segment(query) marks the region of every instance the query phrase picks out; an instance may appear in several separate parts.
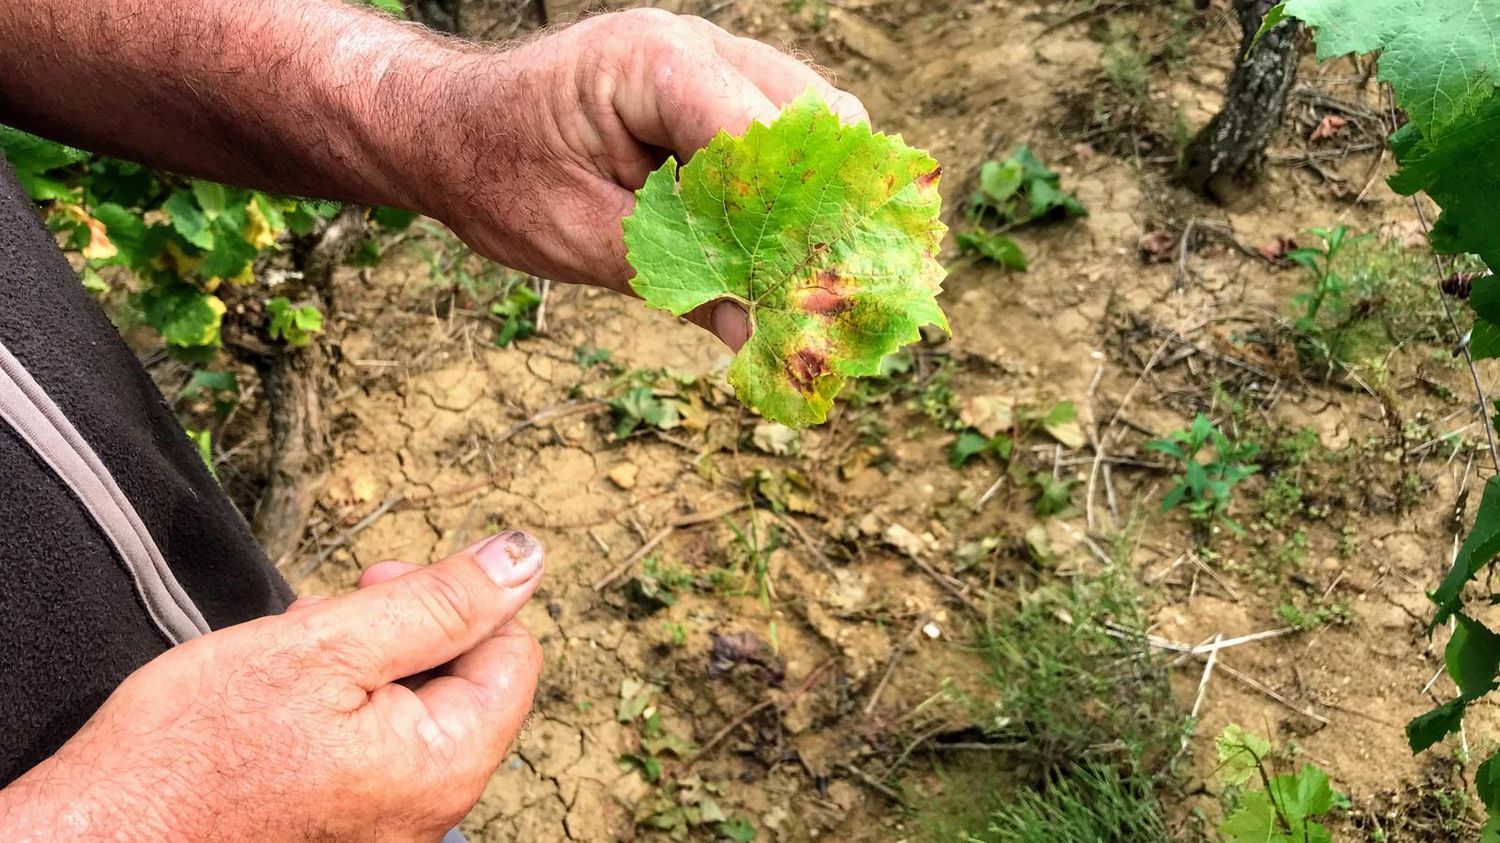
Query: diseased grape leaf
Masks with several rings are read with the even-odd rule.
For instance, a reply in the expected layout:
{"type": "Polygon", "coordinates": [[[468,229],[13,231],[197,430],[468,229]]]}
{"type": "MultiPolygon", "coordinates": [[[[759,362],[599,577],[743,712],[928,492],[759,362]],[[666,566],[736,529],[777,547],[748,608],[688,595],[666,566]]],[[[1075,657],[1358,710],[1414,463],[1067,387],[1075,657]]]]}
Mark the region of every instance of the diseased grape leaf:
{"type": "Polygon", "coordinates": [[[742,138],[721,133],[680,169],[673,159],[651,174],[639,192],[636,212],[623,222],[628,258],[637,273],[631,284],[647,303],[679,316],[708,302],[727,298],[744,304],[750,315],[753,335],[731,364],[728,378],[741,402],[772,420],[795,428],[825,421],[833,399],[848,378],[879,374],[882,357],[920,338],[919,326],[932,323],[948,331],[947,319],[935,301],[945,273],[935,256],[945,227],[938,219],[940,166],[928,154],[860,124],[844,126],[815,93],[809,92],[787,106],[771,125],[755,123],[742,138]]]}

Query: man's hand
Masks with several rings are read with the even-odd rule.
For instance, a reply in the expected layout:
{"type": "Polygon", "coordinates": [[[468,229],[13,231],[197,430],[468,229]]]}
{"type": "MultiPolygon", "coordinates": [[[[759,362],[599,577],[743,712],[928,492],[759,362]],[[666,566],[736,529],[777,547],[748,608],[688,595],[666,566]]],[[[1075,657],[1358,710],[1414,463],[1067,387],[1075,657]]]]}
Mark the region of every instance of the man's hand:
{"type": "MultiPolygon", "coordinates": [[[[410,208],[441,219],[488,257],[544,277],[629,290],[620,219],[633,209],[633,192],[669,152],[685,159],[721,130],[740,133],[754,120],[770,121],[780,107],[811,86],[846,120],[867,120],[863,106],[796,59],[760,42],[732,36],[707,21],[648,8],[601,15],[516,47],[476,47],[390,20],[341,0],[12,0],[0,6],[0,121],[69,143],[183,173],[272,191],[410,208]]],[[[747,318],[736,304],[702,307],[692,317],[736,348],[749,336],[747,318]]]]}
{"type": "Polygon", "coordinates": [[[368,570],[357,593],[329,599],[298,601],[288,613],[220,630],[170,650],[131,675],[67,745],[0,793],[0,823],[8,839],[103,839],[300,841],[310,839],[435,840],[467,813],[513,741],[529,712],[541,662],[540,646],[513,617],[537,587],[542,570],[542,548],[526,534],[511,532],[478,543],[427,568],[385,562],[368,570]]]}
{"type": "MultiPolygon", "coordinates": [[[[848,121],[869,120],[863,106],[803,63],[759,41],[735,37],[707,21],[651,8],[593,17],[557,33],[505,52],[479,52],[451,65],[441,88],[456,98],[450,115],[437,121],[438,133],[423,140],[432,151],[429,189],[413,188],[426,212],[442,220],[479,251],[503,263],[547,278],[600,285],[628,293],[632,271],[626,262],[620,220],[634,209],[634,192],[670,152],[685,160],[722,130],[738,135],[754,121],[771,122],[781,107],[811,87],[848,121]]],[[[746,316],[738,306],[721,302],[692,315],[736,349],[749,337],[746,316]]]]}

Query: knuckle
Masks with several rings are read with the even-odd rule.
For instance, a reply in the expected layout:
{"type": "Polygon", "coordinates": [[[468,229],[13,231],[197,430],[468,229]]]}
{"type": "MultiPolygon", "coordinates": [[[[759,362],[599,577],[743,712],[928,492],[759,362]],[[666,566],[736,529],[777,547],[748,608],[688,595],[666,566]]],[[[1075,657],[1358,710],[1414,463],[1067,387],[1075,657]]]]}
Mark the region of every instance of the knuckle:
{"type": "Polygon", "coordinates": [[[662,27],[676,26],[679,20],[679,15],[660,8],[650,7],[642,7],[619,12],[612,16],[614,21],[622,28],[634,30],[641,26],[662,27]]]}
{"type": "Polygon", "coordinates": [[[414,578],[411,584],[412,596],[423,612],[444,634],[448,639],[456,643],[466,640],[471,627],[477,619],[480,601],[473,587],[463,578],[454,575],[446,570],[428,570],[425,576],[414,578]]]}

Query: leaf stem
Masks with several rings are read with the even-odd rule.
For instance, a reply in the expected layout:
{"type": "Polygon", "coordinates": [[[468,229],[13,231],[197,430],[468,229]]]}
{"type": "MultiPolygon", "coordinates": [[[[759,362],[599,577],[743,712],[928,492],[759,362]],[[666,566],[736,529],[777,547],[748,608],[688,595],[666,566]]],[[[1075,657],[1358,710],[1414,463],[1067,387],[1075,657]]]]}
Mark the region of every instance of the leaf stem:
{"type": "MultiPolygon", "coordinates": [[[[1480,422],[1484,429],[1492,466],[1496,475],[1500,475],[1500,451],[1497,447],[1493,428],[1488,413],[1489,402],[1477,370],[1469,341],[1465,341],[1464,335],[1459,325],[1447,296],[1440,291],[1439,298],[1448,321],[1461,348],[1477,397],[1480,422]]],[[[1411,202],[1421,225],[1423,233],[1430,240],[1431,225],[1418,196],[1412,195],[1411,202]]],[[[1449,274],[1447,265],[1442,255],[1433,249],[1432,253],[1440,284],[1449,274]]],[[[1398,127],[1394,101],[1394,96],[1388,83],[1385,90],[1392,130],[1398,127]]]]}

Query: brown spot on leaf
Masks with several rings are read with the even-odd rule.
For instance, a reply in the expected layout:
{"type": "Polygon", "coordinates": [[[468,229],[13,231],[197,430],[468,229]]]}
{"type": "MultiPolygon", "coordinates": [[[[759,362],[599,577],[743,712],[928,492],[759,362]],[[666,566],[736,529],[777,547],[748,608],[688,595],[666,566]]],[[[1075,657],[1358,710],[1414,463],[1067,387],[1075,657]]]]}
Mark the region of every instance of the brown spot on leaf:
{"type": "Polygon", "coordinates": [[[817,286],[808,288],[800,300],[801,308],[807,313],[832,319],[853,308],[853,303],[843,292],[844,277],[834,268],[830,267],[819,270],[816,276],[817,286]]]}
{"type": "Polygon", "coordinates": [[[919,176],[914,180],[919,189],[933,186],[938,180],[942,173],[942,169],[940,165],[929,172],[919,176]]]}
{"type": "Polygon", "coordinates": [[[818,376],[828,373],[827,360],[825,355],[816,350],[804,348],[793,352],[788,358],[784,367],[791,382],[799,391],[811,395],[815,390],[815,381],[818,376]]]}
{"type": "Polygon", "coordinates": [[[804,185],[814,177],[814,171],[811,167],[803,170],[800,176],[800,180],[804,185]]]}
{"type": "Polygon", "coordinates": [[[807,313],[830,318],[836,317],[850,310],[853,306],[853,302],[846,297],[822,288],[814,288],[801,300],[802,307],[807,313]]]}

